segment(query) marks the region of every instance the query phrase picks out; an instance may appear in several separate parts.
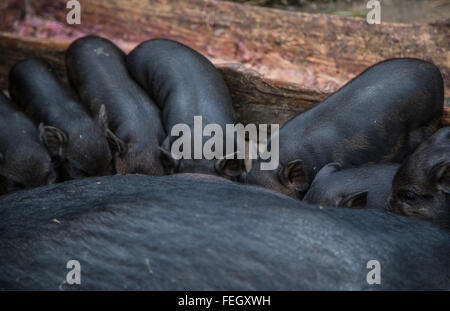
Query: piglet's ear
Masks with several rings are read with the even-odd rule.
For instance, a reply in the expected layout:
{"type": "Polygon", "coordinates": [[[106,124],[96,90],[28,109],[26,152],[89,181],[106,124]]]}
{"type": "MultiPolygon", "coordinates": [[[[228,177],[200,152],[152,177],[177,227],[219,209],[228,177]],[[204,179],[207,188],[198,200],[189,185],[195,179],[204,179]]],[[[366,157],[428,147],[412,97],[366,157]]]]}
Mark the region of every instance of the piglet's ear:
{"type": "Polygon", "coordinates": [[[42,123],[41,122],[38,129],[39,131],[39,136],[41,143],[45,145],[49,152],[53,156],[63,156],[63,148],[67,141],[67,135],[61,129],[51,126],[47,126],[42,123]]]}
{"type": "Polygon", "coordinates": [[[214,164],[216,172],[220,175],[222,176],[235,177],[239,177],[246,173],[246,168],[245,159],[234,159],[234,156],[238,153],[236,152],[232,154],[221,159],[217,159],[214,164]]]}
{"type": "Polygon", "coordinates": [[[297,191],[302,192],[306,191],[309,187],[308,177],[304,168],[303,161],[299,160],[294,160],[283,166],[279,172],[279,178],[282,184],[288,187],[291,185],[293,185],[297,191]]]}
{"type": "Polygon", "coordinates": [[[104,104],[102,104],[99,109],[97,117],[97,121],[101,129],[102,129],[105,133],[108,128],[109,130],[109,123],[107,115],[106,108],[104,104]]]}
{"type": "Polygon", "coordinates": [[[350,194],[343,197],[338,204],[338,207],[355,208],[365,208],[367,205],[367,200],[368,192],[366,191],[361,191],[354,193],[350,194]]]}
{"type": "Polygon", "coordinates": [[[161,162],[163,166],[166,173],[169,174],[173,174],[177,173],[179,166],[180,162],[181,161],[174,158],[171,152],[161,147],[159,147],[160,153],[161,162]]]}
{"type": "Polygon", "coordinates": [[[124,141],[114,134],[111,130],[107,129],[106,128],[105,135],[110,146],[112,150],[116,151],[121,156],[125,155],[127,153],[128,149],[127,145],[124,141]]]}
{"type": "Polygon", "coordinates": [[[450,194],[450,160],[442,162],[441,162],[437,164],[432,168],[431,173],[431,178],[434,183],[436,183],[438,188],[442,191],[447,194],[450,194]]]}
{"type": "Polygon", "coordinates": [[[100,107],[97,118],[100,127],[104,133],[105,137],[106,137],[111,149],[119,153],[120,157],[127,153],[128,149],[127,144],[121,139],[112,132],[109,128],[109,123],[106,108],[104,104],[103,103],[100,107]]]}
{"type": "Polygon", "coordinates": [[[171,150],[171,141],[170,136],[167,136],[164,140],[161,145],[161,147],[158,147],[160,151],[160,159],[166,173],[168,174],[172,174],[177,173],[179,168],[180,162],[181,160],[175,158],[172,154],[170,150],[171,150]]]}

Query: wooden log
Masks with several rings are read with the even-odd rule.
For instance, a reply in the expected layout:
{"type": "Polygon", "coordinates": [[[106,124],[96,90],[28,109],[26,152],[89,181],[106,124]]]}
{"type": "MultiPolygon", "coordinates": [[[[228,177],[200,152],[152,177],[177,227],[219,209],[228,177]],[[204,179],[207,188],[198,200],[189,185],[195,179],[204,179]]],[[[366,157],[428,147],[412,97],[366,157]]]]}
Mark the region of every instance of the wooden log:
{"type": "MultiPolygon", "coordinates": [[[[283,123],[293,116],[310,108],[368,66],[385,58],[410,56],[429,60],[438,65],[444,76],[446,93],[449,97],[450,81],[449,28],[449,24],[415,25],[384,23],[380,25],[369,25],[362,19],[288,12],[263,8],[242,6],[233,3],[198,0],[175,1],[165,0],[145,1],[81,0],[82,16],[82,25],[69,26],[66,22],[66,0],[45,0],[29,2],[22,0],[7,0],[2,10],[9,11],[16,21],[11,25],[11,19],[0,20],[0,65],[0,87],[7,88],[7,73],[13,64],[21,59],[29,57],[42,57],[54,66],[61,77],[65,80],[64,51],[75,38],[88,33],[94,33],[110,38],[127,52],[141,41],[156,37],[176,39],[194,48],[211,59],[222,72],[230,88],[239,121],[245,123],[283,123]]],[[[450,110],[447,105],[443,124],[450,124],[450,110]]]]}
{"type": "MultiPolygon", "coordinates": [[[[383,22],[379,25],[369,25],[365,19],[317,14],[309,14],[242,5],[234,3],[208,0],[154,0],[150,1],[132,0],[80,0],[82,11],[82,24],[73,27],[81,31],[100,33],[112,38],[125,41],[138,42],[155,37],[163,37],[176,39],[211,57],[240,62],[271,79],[297,83],[309,89],[331,92],[336,90],[351,78],[369,66],[384,59],[394,57],[415,57],[431,61],[438,65],[444,75],[447,95],[450,96],[450,23],[427,25],[398,24],[383,22]]],[[[66,19],[66,0],[41,0],[31,2],[35,14],[43,18],[65,23],[66,19]]]]}

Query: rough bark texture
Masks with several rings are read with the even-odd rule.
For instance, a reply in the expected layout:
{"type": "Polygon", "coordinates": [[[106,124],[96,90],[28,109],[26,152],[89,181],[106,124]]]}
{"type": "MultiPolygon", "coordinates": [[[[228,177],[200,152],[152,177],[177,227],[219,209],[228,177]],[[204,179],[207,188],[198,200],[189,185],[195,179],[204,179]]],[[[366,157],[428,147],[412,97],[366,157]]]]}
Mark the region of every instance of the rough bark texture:
{"type": "MultiPolygon", "coordinates": [[[[169,0],[142,1],[138,0],[80,0],[82,12],[81,25],[68,26],[66,22],[66,0],[17,1],[7,0],[1,8],[3,17],[0,23],[0,68],[0,87],[6,87],[6,73],[15,62],[23,58],[33,56],[43,57],[56,67],[61,76],[65,75],[63,60],[64,50],[71,41],[84,34],[95,33],[112,39],[127,52],[140,42],[155,37],[176,39],[194,48],[210,58],[222,71],[231,91],[239,120],[245,123],[283,123],[291,117],[309,108],[369,66],[384,59],[394,57],[416,57],[434,62],[444,75],[446,96],[450,96],[450,27],[449,23],[430,25],[419,25],[384,23],[380,25],[370,25],[363,19],[282,11],[223,2],[198,0],[173,1],[169,0]]],[[[450,108],[446,106],[445,125],[450,123],[450,108]]]]}

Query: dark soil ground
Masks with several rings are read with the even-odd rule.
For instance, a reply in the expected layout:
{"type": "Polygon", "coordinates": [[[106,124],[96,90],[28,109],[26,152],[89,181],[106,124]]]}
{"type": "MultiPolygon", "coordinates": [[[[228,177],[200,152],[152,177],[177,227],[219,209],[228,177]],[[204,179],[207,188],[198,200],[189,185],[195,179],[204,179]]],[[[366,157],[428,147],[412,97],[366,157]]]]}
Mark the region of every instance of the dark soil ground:
{"type": "MultiPolygon", "coordinates": [[[[450,0],[380,0],[381,8],[381,20],[389,22],[410,23],[423,23],[440,22],[445,21],[450,22],[450,0]]],[[[271,0],[226,0],[228,1],[237,2],[249,5],[257,5],[282,9],[312,13],[323,13],[344,16],[366,17],[368,10],[366,7],[368,0],[356,0],[352,1],[348,0],[271,0]]]]}

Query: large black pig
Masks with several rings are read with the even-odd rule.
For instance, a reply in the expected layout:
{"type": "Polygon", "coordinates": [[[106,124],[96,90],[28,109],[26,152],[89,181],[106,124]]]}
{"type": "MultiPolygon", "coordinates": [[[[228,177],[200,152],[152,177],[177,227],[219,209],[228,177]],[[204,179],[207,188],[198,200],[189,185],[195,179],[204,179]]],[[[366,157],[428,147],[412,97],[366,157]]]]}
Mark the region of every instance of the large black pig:
{"type": "Polygon", "coordinates": [[[159,148],[165,136],[164,128],[161,122],[160,110],[136,82],[130,77],[125,64],[125,53],[107,39],[92,36],[88,36],[74,41],[66,52],[66,63],[70,82],[77,91],[82,101],[94,115],[101,114],[104,123],[108,124],[107,137],[115,153],[115,170],[121,174],[138,173],[152,175],[164,175],[159,148]],[[106,107],[106,111],[101,111],[102,104],[106,107]]]}
{"type": "Polygon", "coordinates": [[[106,125],[101,123],[99,116],[98,124],[91,119],[87,111],[78,103],[76,98],[69,89],[65,87],[62,83],[53,73],[51,68],[43,61],[36,59],[28,59],[18,63],[10,70],[10,93],[12,98],[21,108],[39,127],[40,134],[44,143],[52,156],[58,159],[62,180],[92,176],[110,175],[112,171],[111,163],[112,157],[105,135],[106,125]]]}
{"type": "Polygon", "coordinates": [[[383,290],[450,289],[450,234],[433,225],[422,221],[374,210],[319,208],[264,189],[234,183],[212,176],[207,177],[179,175],[156,177],[138,175],[118,176],[81,179],[13,194],[0,199],[0,289],[36,290],[40,289],[194,290],[337,290],[378,289],[383,290]],[[80,263],[79,285],[70,284],[78,279],[73,273],[76,266],[67,265],[72,259],[80,263]],[[373,260],[377,260],[380,284],[372,284],[376,279],[373,260]]]}
{"type": "Polygon", "coordinates": [[[419,146],[415,152],[402,164],[395,176],[393,182],[392,191],[389,198],[387,209],[399,214],[418,218],[431,221],[447,229],[450,229],[450,127],[446,127],[441,129],[419,146]]]}
{"type": "Polygon", "coordinates": [[[0,91],[0,195],[22,189],[36,187],[55,182],[56,176],[51,159],[46,149],[40,142],[37,129],[31,120],[28,119],[23,113],[19,111],[15,104],[11,101],[0,91]]]}
{"type": "Polygon", "coordinates": [[[344,168],[372,163],[387,162],[400,162],[422,142],[438,129],[443,109],[443,81],[440,71],[434,64],[418,59],[404,58],[386,60],[367,69],[325,100],[311,109],[291,119],[278,131],[280,164],[276,170],[260,170],[261,160],[254,161],[252,168],[249,173],[242,172],[242,180],[247,183],[260,185],[297,198],[303,197],[317,172],[328,163],[338,163],[344,168]]]}

